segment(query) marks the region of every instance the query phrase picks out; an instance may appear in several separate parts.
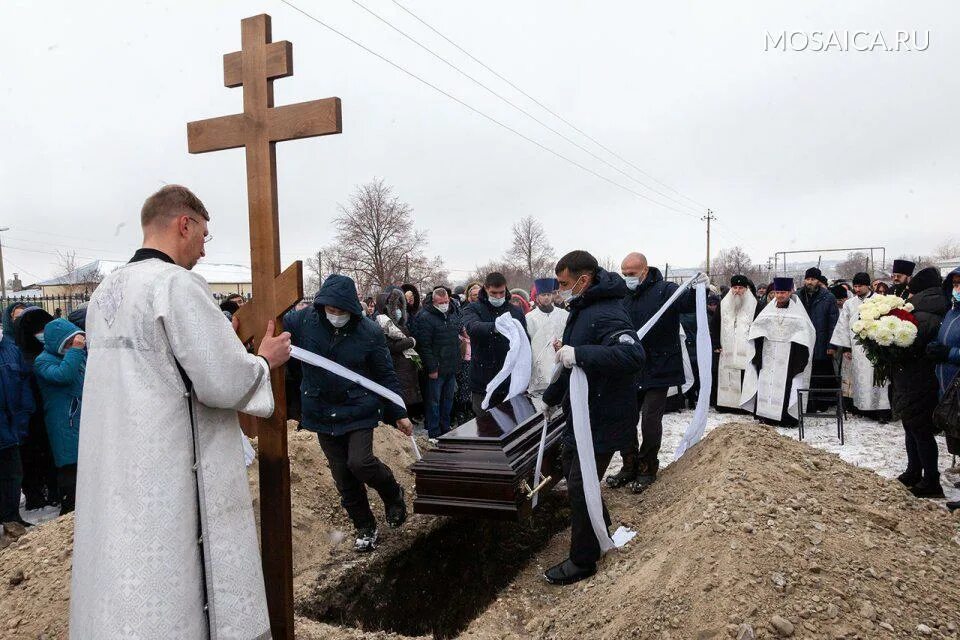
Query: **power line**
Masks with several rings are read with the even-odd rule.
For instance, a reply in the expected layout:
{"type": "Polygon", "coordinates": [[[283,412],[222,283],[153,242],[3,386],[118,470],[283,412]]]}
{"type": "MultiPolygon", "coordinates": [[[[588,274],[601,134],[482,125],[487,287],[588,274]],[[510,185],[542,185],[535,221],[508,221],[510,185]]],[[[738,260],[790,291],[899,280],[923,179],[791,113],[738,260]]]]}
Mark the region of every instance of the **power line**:
{"type": "Polygon", "coordinates": [[[535,116],[482,82],[428,47],[378,14],[358,0],[350,0],[355,4],[384,24],[465,77],[497,98],[526,116],[538,124],[612,169],[643,187],[683,207],[693,209],[699,214],[699,210],[648,185],[564,134],[535,116]]]}
{"type": "Polygon", "coordinates": [[[686,211],[672,207],[657,201],[644,194],[634,190],[617,182],[550,148],[474,107],[389,59],[349,36],[305,11],[287,0],[279,0],[303,15],[383,61],[418,81],[489,121],[562,160],[579,168],[621,189],[659,206],[693,218],[694,215],[686,211]]]}
{"type": "Polygon", "coordinates": [[[542,102],[525,91],[508,79],[483,62],[396,0],[392,0],[398,7],[446,41],[482,67],[523,95],[585,138],[589,140],[605,151],[628,165],[651,180],[702,208],[708,208],[705,204],[699,202],[656,178],[619,154],[606,146],[560,115],[542,102]]]}

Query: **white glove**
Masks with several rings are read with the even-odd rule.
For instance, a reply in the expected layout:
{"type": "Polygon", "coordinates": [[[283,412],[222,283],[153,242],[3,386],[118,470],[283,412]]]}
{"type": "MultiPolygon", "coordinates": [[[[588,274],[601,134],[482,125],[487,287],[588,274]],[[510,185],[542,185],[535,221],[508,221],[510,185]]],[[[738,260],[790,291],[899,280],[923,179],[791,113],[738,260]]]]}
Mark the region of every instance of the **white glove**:
{"type": "Polygon", "coordinates": [[[565,345],[556,352],[556,361],[560,363],[567,368],[571,368],[576,364],[575,349],[569,345],[565,345]]]}

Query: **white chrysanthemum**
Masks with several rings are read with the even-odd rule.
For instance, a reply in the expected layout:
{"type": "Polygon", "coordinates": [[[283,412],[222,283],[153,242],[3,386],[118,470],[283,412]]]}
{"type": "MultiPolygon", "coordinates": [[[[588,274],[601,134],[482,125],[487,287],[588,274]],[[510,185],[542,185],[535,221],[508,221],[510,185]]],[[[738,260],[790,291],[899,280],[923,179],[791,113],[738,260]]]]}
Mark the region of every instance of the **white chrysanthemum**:
{"type": "Polygon", "coordinates": [[[878,321],[879,325],[883,330],[893,332],[897,330],[903,321],[898,318],[894,316],[884,316],[878,321]]]}
{"type": "Polygon", "coordinates": [[[851,329],[855,334],[859,335],[865,331],[866,327],[866,321],[862,320],[855,320],[851,325],[851,329]]]}
{"type": "Polygon", "coordinates": [[[917,334],[916,328],[912,323],[904,322],[894,333],[894,343],[900,347],[908,347],[913,344],[917,334]]]}
{"type": "Polygon", "coordinates": [[[904,303],[903,299],[895,295],[889,294],[882,297],[892,308],[900,308],[904,303]]]}
{"type": "Polygon", "coordinates": [[[894,340],[894,332],[884,329],[879,329],[876,333],[875,341],[882,346],[889,346],[893,344],[894,340]]]}

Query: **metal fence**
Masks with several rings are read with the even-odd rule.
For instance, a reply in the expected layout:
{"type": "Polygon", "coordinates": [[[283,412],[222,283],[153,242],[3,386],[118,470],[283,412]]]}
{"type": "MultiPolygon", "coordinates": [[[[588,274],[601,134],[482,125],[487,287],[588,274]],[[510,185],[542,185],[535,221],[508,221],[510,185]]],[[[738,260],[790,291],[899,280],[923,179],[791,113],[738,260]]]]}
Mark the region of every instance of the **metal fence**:
{"type": "Polygon", "coordinates": [[[81,294],[52,296],[18,296],[15,292],[0,299],[4,312],[11,304],[21,304],[27,307],[33,306],[42,308],[55,317],[66,316],[89,302],[90,295],[85,293],[81,294]]]}

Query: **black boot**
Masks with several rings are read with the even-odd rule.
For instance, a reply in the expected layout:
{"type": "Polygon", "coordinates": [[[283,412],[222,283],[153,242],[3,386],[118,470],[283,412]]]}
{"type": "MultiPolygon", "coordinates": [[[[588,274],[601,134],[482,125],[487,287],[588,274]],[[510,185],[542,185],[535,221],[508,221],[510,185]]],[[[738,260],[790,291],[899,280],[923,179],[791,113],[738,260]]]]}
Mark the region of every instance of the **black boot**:
{"type": "Polygon", "coordinates": [[[643,492],[656,481],[659,466],[659,462],[656,458],[653,463],[641,462],[636,479],[629,485],[634,494],[638,494],[643,492]]]}
{"type": "Polygon", "coordinates": [[[400,527],[407,520],[407,510],[405,502],[405,492],[403,487],[399,487],[399,496],[398,500],[386,505],[385,510],[385,515],[387,523],[394,528],[400,527]]]}
{"type": "Polygon", "coordinates": [[[627,485],[636,479],[639,465],[639,458],[638,451],[635,450],[631,451],[625,451],[621,452],[623,463],[621,470],[616,474],[607,476],[605,479],[607,485],[612,488],[618,488],[627,485]]]}
{"type": "Polygon", "coordinates": [[[898,475],[896,479],[905,486],[909,488],[920,482],[922,478],[922,474],[919,472],[906,471],[898,475]]]}
{"type": "Polygon", "coordinates": [[[585,567],[581,567],[568,558],[562,562],[550,568],[544,573],[544,577],[548,583],[555,585],[567,585],[572,584],[596,574],[596,565],[585,567]]]}
{"type": "Polygon", "coordinates": [[[960,500],[956,501],[954,501],[946,502],[946,507],[952,512],[957,510],[960,509],[960,500]]]}
{"type": "Polygon", "coordinates": [[[933,478],[924,478],[919,482],[909,489],[917,498],[944,498],[945,496],[939,479],[939,475],[933,478]]]}

